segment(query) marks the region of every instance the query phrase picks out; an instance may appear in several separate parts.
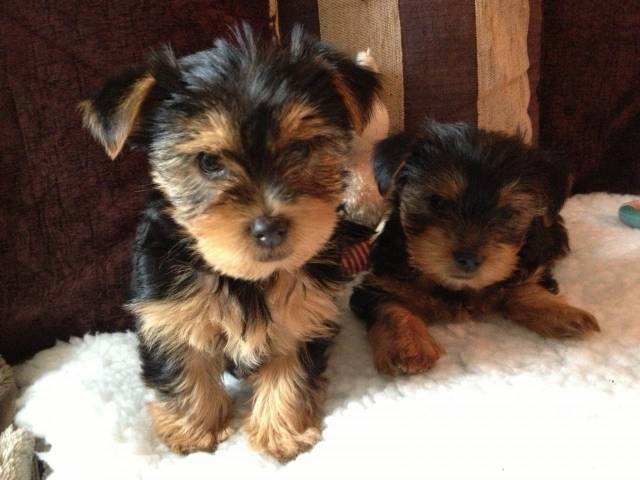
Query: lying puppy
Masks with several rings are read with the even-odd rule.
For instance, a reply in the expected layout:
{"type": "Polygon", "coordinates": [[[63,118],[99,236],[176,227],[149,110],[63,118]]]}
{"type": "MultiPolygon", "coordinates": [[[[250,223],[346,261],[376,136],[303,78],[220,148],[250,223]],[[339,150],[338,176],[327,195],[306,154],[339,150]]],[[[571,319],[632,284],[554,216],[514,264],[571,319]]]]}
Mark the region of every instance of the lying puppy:
{"type": "Polygon", "coordinates": [[[368,237],[372,231],[341,220],[338,212],[345,196],[345,172],[354,136],[365,128],[380,85],[376,74],[296,29],[283,45],[257,41],[246,26],[237,31],[234,43],[219,39],[213,48],[177,60],[168,49],[153,55],[149,63],[110,79],[95,97],[80,104],[85,124],[113,159],[127,143],[147,149],[156,192],[143,216],[135,242],[133,292],[127,307],[137,316],[144,381],[158,393],[150,408],[157,433],[174,452],[211,450],[228,436],[232,405],[221,381],[225,368],[248,380],[254,389],[251,413],[245,424],[251,445],[284,461],[311,447],[319,439],[327,348],[337,329],[335,298],[348,278],[339,266],[344,246],[368,237]]]}
{"type": "Polygon", "coordinates": [[[471,318],[492,312],[499,312],[509,319],[545,337],[570,337],[600,330],[596,319],[587,312],[567,304],[557,293],[558,287],[551,270],[555,261],[569,252],[568,237],[559,212],[567,196],[570,185],[568,172],[543,152],[526,146],[520,139],[480,130],[465,124],[441,124],[430,121],[416,139],[401,133],[378,144],[374,160],[376,178],[381,192],[391,192],[392,212],[372,251],[373,270],[354,291],[350,301],[352,310],[366,322],[376,365],[379,371],[390,374],[410,374],[428,370],[443,352],[423,322],[471,318]]]}

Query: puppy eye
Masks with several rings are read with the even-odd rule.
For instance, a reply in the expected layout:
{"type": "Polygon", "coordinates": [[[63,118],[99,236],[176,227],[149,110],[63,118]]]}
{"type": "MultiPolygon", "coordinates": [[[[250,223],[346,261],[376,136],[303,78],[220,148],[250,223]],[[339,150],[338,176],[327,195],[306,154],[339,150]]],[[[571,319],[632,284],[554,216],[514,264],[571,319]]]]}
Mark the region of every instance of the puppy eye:
{"type": "Polygon", "coordinates": [[[429,203],[431,207],[434,211],[441,211],[445,209],[448,203],[447,200],[440,196],[438,195],[434,194],[429,196],[429,203]]]}
{"type": "Polygon", "coordinates": [[[220,162],[220,158],[218,155],[201,152],[197,155],[198,166],[201,172],[205,177],[209,178],[213,178],[218,177],[225,173],[225,168],[220,162]]]}
{"type": "Polygon", "coordinates": [[[516,215],[517,211],[513,209],[509,208],[503,208],[498,211],[498,217],[502,220],[510,220],[516,215]]]}
{"type": "Polygon", "coordinates": [[[287,153],[290,155],[295,155],[303,158],[310,155],[312,150],[310,142],[306,141],[297,141],[290,144],[287,148],[287,153]]]}

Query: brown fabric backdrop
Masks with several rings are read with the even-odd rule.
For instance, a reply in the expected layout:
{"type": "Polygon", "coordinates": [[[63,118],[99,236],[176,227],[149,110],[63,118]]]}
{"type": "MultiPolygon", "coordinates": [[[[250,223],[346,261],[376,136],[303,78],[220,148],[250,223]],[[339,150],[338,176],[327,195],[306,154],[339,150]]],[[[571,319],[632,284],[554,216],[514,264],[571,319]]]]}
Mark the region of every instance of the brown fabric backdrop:
{"type": "Polygon", "coordinates": [[[533,136],[531,141],[535,146],[539,141],[539,125],[540,115],[539,94],[541,70],[541,51],[542,29],[542,0],[532,0],[529,2],[530,8],[530,18],[528,36],[527,40],[530,64],[528,73],[529,77],[530,89],[529,115],[531,119],[533,136]]]}
{"type": "MultiPolygon", "coordinates": [[[[477,17],[477,2],[473,0],[392,0],[397,5],[401,42],[402,76],[402,92],[398,97],[402,98],[403,122],[406,129],[413,130],[422,123],[426,114],[441,121],[464,121],[477,124],[479,116],[479,77],[477,17]]],[[[313,32],[332,31],[332,27],[323,29],[324,22],[332,22],[327,10],[334,3],[338,12],[344,11],[345,4],[354,5],[356,1],[332,0],[277,0],[281,33],[286,34],[297,21],[313,32]]],[[[530,60],[529,79],[531,98],[529,108],[534,140],[538,131],[538,111],[536,91],[539,75],[541,0],[529,0],[528,51],[523,54],[530,60]]],[[[360,11],[369,13],[379,5],[380,15],[388,21],[384,13],[389,9],[386,0],[371,0],[360,11]]],[[[486,57],[483,71],[492,71],[490,63],[494,60],[486,57]]],[[[362,24],[362,19],[353,19],[355,27],[362,24]]],[[[510,85],[498,85],[496,92],[506,88],[510,85]]],[[[384,20],[371,18],[371,25],[384,20]]],[[[382,65],[383,77],[390,74],[382,65]]],[[[498,95],[484,102],[495,102],[498,95]]],[[[348,50],[356,47],[341,45],[348,50]]],[[[370,35],[383,34],[376,30],[370,35]]],[[[381,53],[372,50],[374,57],[381,53]]],[[[340,22],[349,24],[349,18],[340,22]]],[[[357,49],[367,46],[358,44],[357,49]]],[[[344,41],[340,35],[337,42],[344,41]]]]}
{"type": "Polygon", "coordinates": [[[135,225],[149,185],[144,155],[127,153],[112,163],[81,127],[75,104],[84,96],[99,87],[106,77],[125,65],[139,61],[150,48],[169,41],[180,55],[211,46],[214,36],[228,34],[227,25],[244,18],[260,30],[268,24],[268,1],[230,0],[212,2],[205,0],[178,0],[162,1],[94,0],[83,2],[72,0],[6,0],[0,4],[0,173],[0,353],[12,362],[52,344],[55,339],[97,330],[108,331],[128,327],[131,319],[120,309],[129,275],[130,247],[135,225]]]}
{"type": "Polygon", "coordinates": [[[543,53],[540,95],[541,109],[541,143],[565,152],[576,173],[575,191],[607,190],[617,192],[640,192],[640,2],[633,0],[604,1],[600,0],[546,0],[543,5],[543,53]]]}
{"type": "Polygon", "coordinates": [[[477,63],[475,9],[474,0],[434,0],[426,2],[419,0],[399,0],[399,8],[401,23],[404,78],[404,94],[405,128],[411,130],[416,128],[424,121],[425,113],[438,121],[465,121],[473,124],[477,124],[477,63]]]}

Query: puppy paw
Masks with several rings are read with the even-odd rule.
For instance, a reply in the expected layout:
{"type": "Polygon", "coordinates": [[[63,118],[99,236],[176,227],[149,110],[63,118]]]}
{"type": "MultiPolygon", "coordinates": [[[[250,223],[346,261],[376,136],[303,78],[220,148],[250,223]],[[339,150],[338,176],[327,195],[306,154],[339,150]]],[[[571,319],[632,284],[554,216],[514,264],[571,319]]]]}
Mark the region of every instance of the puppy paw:
{"type": "Polygon", "coordinates": [[[541,308],[533,308],[525,306],[520,306],[508,313],[508,317],[532,331],[544,337],[553,338],[566,338],[583,336],[591,332],[599,332],[600,328],[596,319],[592,314],[581,309],[562,303],[559,303],[541,308]]]}
{"type": "Polygon", "coordinates": [[[563,298],[549,292],[544,286],[536,284],[523,284],[511,291],[505,302],[503,312],[505,316],[515,322],[544,337],[559,338],[578,337],[593,332],[599,332],[600,328],[596,319],[593,315],[579,308],[567,304],[563,298]]]}
{"type": "Polygon", "coordinates": [[[591,332],[599,332],[600,328],[596,318],[590,313],[578,308],[567,305],[561,307],[556,311],[552,311],[544,318],[539,322],[534,323],[537,329],[531,328],[542,336],[553,338],[566,338],[582,336],[591,332]]]}
{"type": "Polygon", "coordinates": [[[374,324],[369,332],[369,338],[372,346],[375,366],[380,373],[392,375],[407,375],[421,373],[427,371],[433,367],[438,359],[445,353],[444,349],[435,341],[422,321],[410,313],[395,307],[392,312],[388,312],[382,319],[374,324]]]}
{"type": "Polygon", "coordinates": [[[180,454],[187,454],[200,451],[211,452],[215,450],[219,444],[228,438],[233,432],[232,427],[227,427],[218,432],[211,432],[197,429],[189,432],[174,432],[166,433],[161,437],[164,443],[169,447],[172,452],[180,454]]]}
{"type": "Polygon", "coordinates": [[[281,428],[259,424],[249,424],[246,430],[252,447],[257,450],[262,451],[272,456],[283,463],[293,459],[301,453],[310,449],[320,440],[321,436],[320,429],[314,426],[309,427],[300,432],[293,432],[286,428],[281,428]]]}
{"type": "Polygon", "coordinates": [[[180,454],[186,454],[199,451],[205,451],[210,452],[215,450],[218,444],[224,441],[234,432],[233,428],[225,424],[218,428],[213,428],[209,429],[205,428],[201,422],[182,417],[171,410],[158,403],[151,403],[150,408],[153,419],[156,432],[160,438],[169,448],[172,452],[180,454]]]}

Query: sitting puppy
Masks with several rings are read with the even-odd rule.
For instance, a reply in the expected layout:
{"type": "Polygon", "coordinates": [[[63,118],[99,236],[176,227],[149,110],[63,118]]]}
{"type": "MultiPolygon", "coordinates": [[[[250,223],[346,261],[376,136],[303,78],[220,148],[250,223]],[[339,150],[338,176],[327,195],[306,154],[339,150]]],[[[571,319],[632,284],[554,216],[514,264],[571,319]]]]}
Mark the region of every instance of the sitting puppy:
{"type": "Polygon", "coordinates": [[[252,445],[284,461],[311,447],[319,439],[327,347],[337,330],[335,298],[347,278],[340,268],[340,254],[345,245],[367,238],[372,231],[341,220],[338,211],[345,195],[345,170],[353,138],[366,124],[379,87],[378,75],[297,29],[283,45],[257,41],[248,27],[241,27],[234,41],[217,40],[213,48],[177,60],[168,49],[153,55],[147,66],[130,70],[108,81],[96,97],[80,104],[85,124],[113,159],[126,143],[147,149],[156,192],[145,211],[136,235],[132,292],[128,307],[137,317],[143,378],[158,394],[150,408],[157,433],[174,452],[211,450],[229,435],[231,403],[221,380],[226,367],[253,385],[252,409],[245,426],[252,445]]]}
{"type": "Polygon", "coordinates": [[[373,270],[354,291],[351,300],[351,309],[366,322],[376,365],[379,371],[390,374],[410,374],[428,370],[443,352],[423,322],[464,319],[498,311],[513,321],[545,337],[572,337],[599,329],[595,317],[555,296],[559,288],[551,273],[552,264],[569,251],[567,234],[559,213],[569,190],[569,174],[543,152],[530,148],[517,138],[479,130],[465,124],[443,124],[429,122],[417,139],[401,133],[380,143],[375,153],[374,169],[381,193],[392,191],[390,216],[372,251],[373,270]]]}

